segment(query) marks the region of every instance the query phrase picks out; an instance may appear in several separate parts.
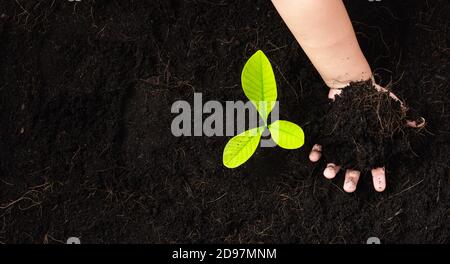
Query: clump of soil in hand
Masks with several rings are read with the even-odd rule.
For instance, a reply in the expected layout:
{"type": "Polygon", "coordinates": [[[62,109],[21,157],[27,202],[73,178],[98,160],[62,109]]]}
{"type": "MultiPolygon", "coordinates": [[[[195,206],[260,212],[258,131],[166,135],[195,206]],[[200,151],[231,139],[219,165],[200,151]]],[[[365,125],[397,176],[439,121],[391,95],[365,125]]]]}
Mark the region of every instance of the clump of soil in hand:
{"type": "Polygon", "coordinates": [[[340,165],[345,168],[363,170],[384,166],[387,160],[395,154],[409,151],[408,134],[412,130],[405,127],[407,115],[405,109],[402,108],[400,103],[390,97],[388,92],[380,92],[373,85],[371,81],[352,83],[342,91],[340,95],[336,97],[334,102],[330,102],[328,112],[323,123],[322,133],[322,137],[319,141],[323,148],[323,155],[326,162],[333,163],[340,165]]]}

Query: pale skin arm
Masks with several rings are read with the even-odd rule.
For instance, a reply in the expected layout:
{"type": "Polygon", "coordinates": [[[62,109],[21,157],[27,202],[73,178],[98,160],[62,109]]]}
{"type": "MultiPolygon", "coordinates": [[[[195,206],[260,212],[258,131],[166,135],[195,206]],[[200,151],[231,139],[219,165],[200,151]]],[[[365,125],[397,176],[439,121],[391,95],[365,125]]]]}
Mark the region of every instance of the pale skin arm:
{"type": "Polygon", "coordinates": [[[348,85],[352,81],[357,81],[370,80],[372,73],[370,67],[359,46],[350,20],[342,0],[271,0],[279,13],[327,85],[331,88],[342,88],[348,85]]]}
{"type": "MultiPolygon", "coordinates": [[[[360,48],[351,22],[342,0],[272,0],[275,7],[319,73],[330,90],[328,97],[333,100],[350,82],[363,81],[372,79],[372,72],[369,65],[360,48]]],[[[386,187],[385,167],[372,168],[373,184],[376,191],[383,192],[386,187]]],[[[358,170],[347,169],[345,173],[344,190],[349,193],[355,191],[360,175],[358,170]]],[[[337,164],[329,163],[323,173],[326,178],[333,179],[341,168],[337,164]]],[[[320,159],[322,147],[316,143],[313,147],[309,157],[311,161],[316,162],[320,159]]],[[[381,91],[386,91],[383,87],[375,86],[381,91]]],[[[391,97],[398,100],[396,96],[391,93],[391,97]]],[[[410,124],[410,126],[417,126],[414,122],[410,124]]]]}

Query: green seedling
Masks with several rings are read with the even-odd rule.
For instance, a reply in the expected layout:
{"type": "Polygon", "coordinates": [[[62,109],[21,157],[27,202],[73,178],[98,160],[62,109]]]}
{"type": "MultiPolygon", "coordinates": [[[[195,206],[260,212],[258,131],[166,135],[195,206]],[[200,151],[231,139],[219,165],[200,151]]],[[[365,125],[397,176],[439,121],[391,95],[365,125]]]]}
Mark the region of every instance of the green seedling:
{"type": "Polygon", "coordinates": [[[264,123],[263,126],[250,129],[230,139],[224,148],[223,157],[223,164],[229,168],[235,168],[246,162],[254,153],[260,141],[262,133],[267,129],[270,131],[271,137],[276,144],[281,147],[287,149],[296,149],[301,147],[304,143],[304,133],[301,127],[291,122],[283,120],[278,120],[267,126],[267,118],[275,105],[277,98],[277,90],[275,76],[270,62],[263,52],[259,50],[247,61],[243,69],[241,77],[242,87],[245,94],[256,108],[264,123]]]}

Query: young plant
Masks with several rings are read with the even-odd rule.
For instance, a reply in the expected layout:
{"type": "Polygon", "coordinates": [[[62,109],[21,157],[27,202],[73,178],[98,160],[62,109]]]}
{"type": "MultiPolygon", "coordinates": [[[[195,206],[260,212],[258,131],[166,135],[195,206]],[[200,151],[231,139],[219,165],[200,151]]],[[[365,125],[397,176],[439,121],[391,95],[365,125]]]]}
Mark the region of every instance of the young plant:
{"type": "Polygon", "coordinates": [[[291,122],[283,120],[278,120],[267,126],[267,118],[275,105],[277,98],[277,92],[275,76],[270,62],[262,51],[258,50],[246,63],[242,72],[241,80],[244,93],[256,108],[264,123],[263,126],[250,129],[230,139],[226,145],[223,152],[223,164],[229,168],[235,168],[246,162],[254,153],[260,141],[263,132],[268,129],[274,142],[279,146],[286,149],[296,149],[301,147],[304,143],[304,133],[301,127],[291,122]]]}

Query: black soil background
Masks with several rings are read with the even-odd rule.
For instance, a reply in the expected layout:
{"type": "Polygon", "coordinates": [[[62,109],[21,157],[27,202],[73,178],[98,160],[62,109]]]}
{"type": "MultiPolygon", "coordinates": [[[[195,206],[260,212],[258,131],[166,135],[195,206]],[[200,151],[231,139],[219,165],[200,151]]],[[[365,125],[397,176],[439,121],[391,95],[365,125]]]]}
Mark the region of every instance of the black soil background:
{"type": "Polygon", "coordinates": [[[379,1],[345,1],[363,49],[381,85],[393,84],[391,89],[426,118],[427,126],[412,157],[399,155],[387,160],[388,186],[384,193],[374,192],[370,175],[362,176],[356,193],[346,194],[342,190],[343,175],[330,182],[321,175],[325,163],[311,164],[307,157],[310,148],[319,137],[327,91],[318,75],[269,1],[218,1],[188,0],[152,1],[84,0],[80,2],[32,0],[0,1],[0,243],[64,243],[69,236],[79,237],[83,243],[137,243],[210,242],[243,243],[275,242],[292,243],[364,243],[368,237],[377,236],[385,243],[449,243],[449,157],[450,153],[449,24],[450,3],[446,0],[379,1]],[[203,100],[245,100],[240,84],[240,73],[246,59],[261,48],[271,60],[278,83],[281,117],[300,124],[306,132],[306,145],[299,150],[291,151],[274,148],[259,149],[249,162],[235,170],[226,169],[220,161],[228,137],[173,137],[169,128],[175,115],[170,113],[172,103],[177,100],[193,101],[194,92],[203,92],[203,100]]]}

